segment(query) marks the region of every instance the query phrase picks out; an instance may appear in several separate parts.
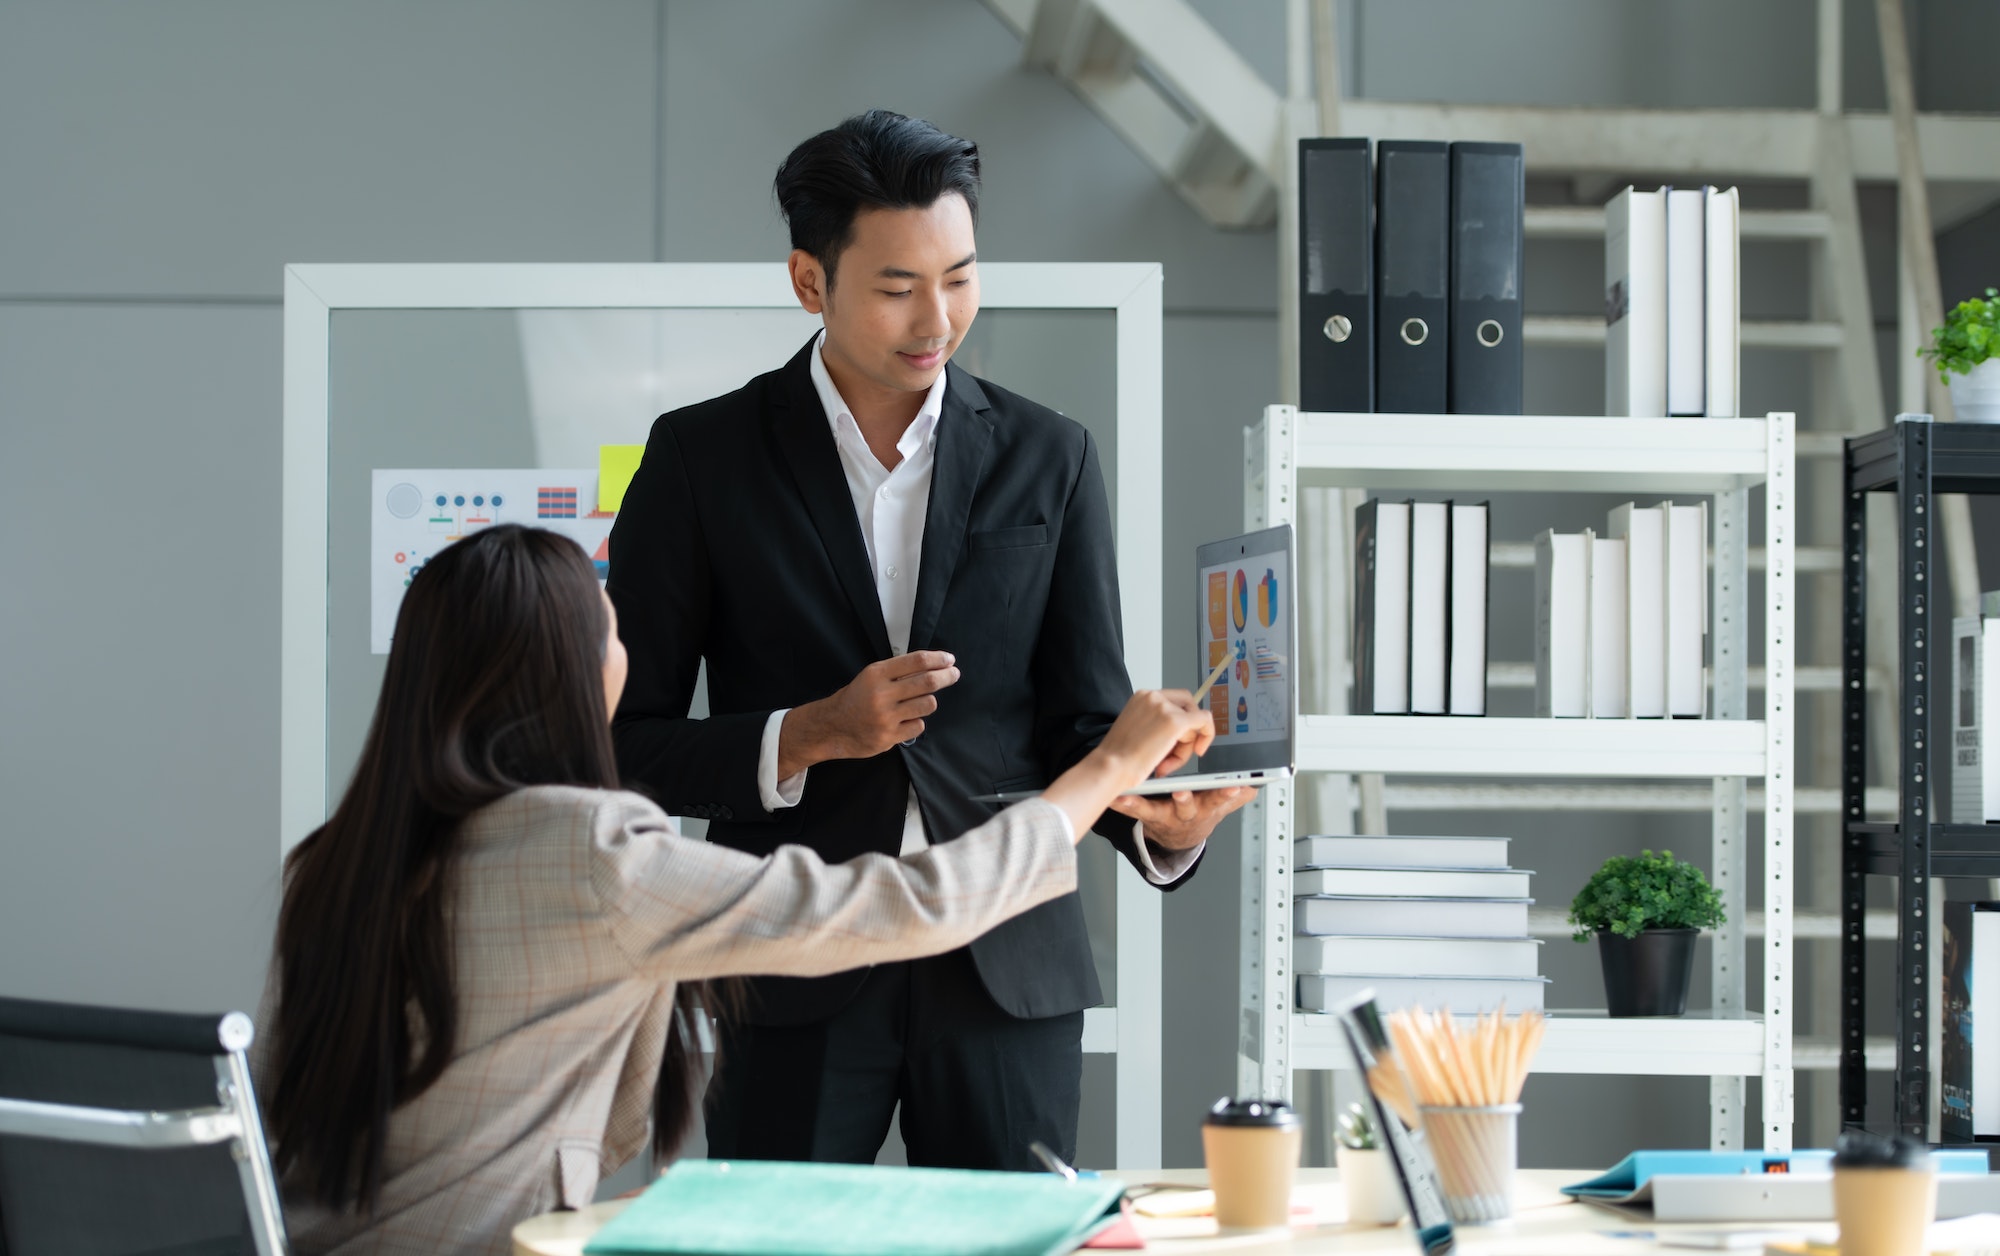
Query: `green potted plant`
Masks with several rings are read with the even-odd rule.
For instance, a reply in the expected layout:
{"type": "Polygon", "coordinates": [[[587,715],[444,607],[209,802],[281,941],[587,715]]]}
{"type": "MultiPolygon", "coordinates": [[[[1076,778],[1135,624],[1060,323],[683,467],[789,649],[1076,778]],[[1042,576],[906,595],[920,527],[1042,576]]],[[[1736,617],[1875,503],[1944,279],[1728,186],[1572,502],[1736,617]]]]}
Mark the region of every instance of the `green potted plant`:
{"type": "Polygon", "coordinates": [[[1960,421],[2000,422],[2000,290],[1988,287],[1984,299],[1975,297],[1961,302],[1946,315],[1944,325],[1932,330],[1932,344],[1917,351],[1938,369],[1941,381],[1948,385],[1960,421]]]}
{"type": "Polygon", "coordinates": [[[1609,1014],[1615,1017],[1678,1016],[1685,1012],[1698,931],[1718,925],[1725,919],[1720,897],[1699,868],[1664,851],[1657,855],[1646,849],[1638,857],[1618,856],[1607,860],[1574,898],[1568,917],[1576,942],[1598,939],[1609,1014]]]}

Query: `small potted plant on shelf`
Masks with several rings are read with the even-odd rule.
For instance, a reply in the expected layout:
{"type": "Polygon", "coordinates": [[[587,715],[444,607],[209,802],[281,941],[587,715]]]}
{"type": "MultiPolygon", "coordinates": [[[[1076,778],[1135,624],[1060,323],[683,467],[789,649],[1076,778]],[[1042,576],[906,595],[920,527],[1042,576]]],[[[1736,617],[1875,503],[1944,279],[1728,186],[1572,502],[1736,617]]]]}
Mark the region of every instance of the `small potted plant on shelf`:
{"type": "Polygon", "coordinates": [[[1618,856],[1607,860],[1574,898],[1568,917],[1576,942],[1598,939],[1609,1014],[1614,1017],[1679,1016],[1685,1012],[1698,931],[1718,925],[1725,919],[1720,897],[1699,868],[1664,851],[1657,855],[1648,850],[1636,857],[1618,856]]]}
{"type": "Polygon", "coordinates": [[[1942,380],[1949,387],[1955,412],[1962,422],[2000,422],[2000,290],[1988,287],[1984,297],[1964,300],[1947,313],[1944,325],[1932,331],[1933,344],[1918,350],[1919,355],[1933,362],[1942,380]]]}

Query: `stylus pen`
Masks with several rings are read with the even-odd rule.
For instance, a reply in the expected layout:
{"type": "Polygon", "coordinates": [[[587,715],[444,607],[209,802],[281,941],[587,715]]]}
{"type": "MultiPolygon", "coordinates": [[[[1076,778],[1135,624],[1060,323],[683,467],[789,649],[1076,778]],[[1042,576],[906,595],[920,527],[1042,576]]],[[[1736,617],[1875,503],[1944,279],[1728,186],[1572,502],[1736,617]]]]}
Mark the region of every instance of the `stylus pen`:
{"type": "Polygon", "coordinates": [[[1192,694],[1194,703],[1198,705],[1205,701],[1212,687],[1234,660],[1233,653],[1226,652],[1224,658],[1217,663],[1197,690],[1192,694]]]}

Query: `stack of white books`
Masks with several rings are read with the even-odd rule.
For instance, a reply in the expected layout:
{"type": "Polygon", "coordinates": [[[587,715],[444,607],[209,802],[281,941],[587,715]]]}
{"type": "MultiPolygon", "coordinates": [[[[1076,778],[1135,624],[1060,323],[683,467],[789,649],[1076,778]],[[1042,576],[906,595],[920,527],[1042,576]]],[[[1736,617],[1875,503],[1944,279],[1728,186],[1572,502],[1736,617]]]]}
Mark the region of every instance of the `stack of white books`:
{"type": "Polygon", "coordinates": [[[1490,547],[1488,503],[1369,501],[1356,510],[1355,714],[1482,715],[1486,714],[1490,547]]]}
{"type": "Polygon", "coordinates": [[[1705,714],[1707,693],[1704,650],[1707,627],[1707,506],[1663,502],[1643,508],[1629,502],[1610,511],[1606,535],[1543,533],[1536,541],[1536,714],[1543,717],[1594,718],[1699,718],[1705,714]]]}
{"type": "Polygon", "coordinates": [[[1465,1015],[1505,1006],[1510,1012],[1542,1008],[1545,980],[1538,972],[1540,942],[1528,935],[1530,873],[1508,867],[1506,837],[1305,836],[1294,842],[1294,962],[1299,1010],[1323,1012],[1364,989],[1372,989],[1384,1011],[1405,1007],[1446,1008],[1465,1015]]]}
{"type": "Polygon", "coordinates": [[[1606,415],[1645,417],[1682,416],[1738,417],[1740,401],[1739,200],[1736,189],[1699,188],[1640,191],[1627,187],[1606,205],[1606,415]]]}

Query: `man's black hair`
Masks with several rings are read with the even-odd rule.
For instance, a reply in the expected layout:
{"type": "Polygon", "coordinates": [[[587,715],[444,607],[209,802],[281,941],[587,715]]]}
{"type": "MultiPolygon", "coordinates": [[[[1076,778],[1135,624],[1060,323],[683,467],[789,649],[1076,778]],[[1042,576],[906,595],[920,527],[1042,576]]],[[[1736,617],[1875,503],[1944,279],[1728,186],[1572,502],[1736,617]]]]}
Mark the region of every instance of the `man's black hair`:
{"type": "Polygon", "coordinates": [[[925,208],[947,193],[961,194],[976,224],[981,168],[976,144],[951,135],[924,121],[877,108],[854,116],[798,145],[780,165],[773,185],[777,200],[789,227],[792,246],[813,256],[824,266],[830,291],[838,256],[852,241],[854,219],[864,209],[925,208]]]}

